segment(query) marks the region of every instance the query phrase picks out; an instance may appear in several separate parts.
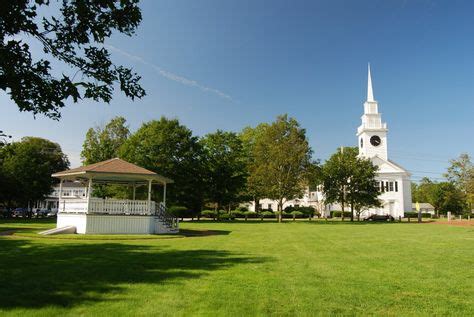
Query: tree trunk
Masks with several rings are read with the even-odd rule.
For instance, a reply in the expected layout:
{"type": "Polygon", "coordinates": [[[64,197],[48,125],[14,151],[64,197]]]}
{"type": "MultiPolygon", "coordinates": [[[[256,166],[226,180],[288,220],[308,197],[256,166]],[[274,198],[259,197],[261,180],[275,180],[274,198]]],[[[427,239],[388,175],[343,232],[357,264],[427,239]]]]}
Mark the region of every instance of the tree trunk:
{"type": "Polygon", "coordinates": [[[259,204],[259,198],[255,197],[254,199],[254,203],[255,209],[254,207],[255,212],[259,213],[258,212],[260,211],[259,204]]]}
{"type": "Polygon", "coordinates": [[[282,207],[283,203],[281,199],[280,199],[278,203],[278,222],[281,223],[282,221],[282,207]]]}
{"type": "Polygon", "coordinates": [[[354,220],[354,209],[352,201],[351,203],[351,207],[350,205],[351,211],[351,220],[349,221],[353,222],[354,220]]]}
{"type": "Polygon", "coordinates": [[[344,213],[345,211],[344,200],[344,198],[341,202],[342,211],[341,212],[342,221],[344,221],[344,213]]]}

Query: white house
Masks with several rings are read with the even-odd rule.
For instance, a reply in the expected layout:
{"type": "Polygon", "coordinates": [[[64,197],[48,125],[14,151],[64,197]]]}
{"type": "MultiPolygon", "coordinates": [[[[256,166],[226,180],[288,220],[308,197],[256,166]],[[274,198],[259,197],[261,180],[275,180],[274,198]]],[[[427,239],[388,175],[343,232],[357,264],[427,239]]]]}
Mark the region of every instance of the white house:
{"type": "MultiPolygon", "coordinates": [[[[388,151],[387,124],[382,122],[381,115],[378,108],[378,102],[374,99],[370,67],[369,65],[368,74],[367,100],[364,104],[364,112],[361,118],[361,124],[358,128],[356,133],[358,140],[359,156],[370,159],[374,165],[379,167],[378,174],[376,178],[381,191],[380,199],[383,207],[370,209],[363,212],[361,217],[367,217],[373,214],[390,215],[396,218],[403,216],[405,211],[411,211],[412,207],[411,190],[410,173],[402,167],[389,159],[388,151]]],[[[340,206],[336,204],[332,205],[324,205],[324,195],[319,191],[311,192],[308,189],[302,198],[286,201],[283,207],[292,206],[311,206],[327,215],[332,210],[341,210],[340,206]]],[[[277,210],[277,202],[269,199],[262,199],[259,206],[263,209],[277,210]]],[[[255,207],[253,203],[248,207],[254,211],[255,207]]]]}
{"type": "Polygon", "coordinates": [[[58,184],[52,187],[52,191],[44,200],[36,202],[34,208],[37,209],[57,212],[58,208],[59,200],[59,196],[60,186],[62,189],[62,197],[79,198],[86,198],[86,187],[79,182],[65,181],[61,186],[58,184]]]}
{"type": "Polygon", "coordinates": [[[62,232],[73,232],[85,234],[136,234],[173,233],[178,231],[178,219],[167,212],[166,207],[166,185],[174,181],[148,170],[115,157],[109,160],[56,173],[51,176],[60,179],[58,194],[58,200],[57,229],[50,230],[45,234],[52,234],[62,232]],[[92,197],[93,184],[119,184],[133,188],[133,199],[105,199],[92,197]],[[152,184],[159,184],[163,190],[163,201],[159,203],[151,200],[152,184]],[[148,195],[146,200],[135,200],[135,189],[139,186],[146,186],[148,195]],[[67,187],[63,188],[64,182],[82,183],[82,192],[69,192],[67,187]]]}

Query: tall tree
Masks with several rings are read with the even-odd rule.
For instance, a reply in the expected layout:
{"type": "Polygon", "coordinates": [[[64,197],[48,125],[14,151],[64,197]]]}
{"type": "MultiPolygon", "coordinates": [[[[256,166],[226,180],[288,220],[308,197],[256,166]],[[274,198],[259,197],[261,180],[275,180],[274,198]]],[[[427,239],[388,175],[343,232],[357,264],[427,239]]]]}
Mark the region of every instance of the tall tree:
{"type": "Polygon", "coordinates": [[[163,116],[160,120],[156,120],[145,123],[133,134],[129,138],[122,147],[120,151],[120,157],[162,175],[170,178],[174,180],[174,184],[170,184],[167,193],[167,200],[170,205],[178,205],[185,206],[199,212],[202,205],[205,186],[203,179],[202,151],[197,137],[192,135],[192,131],[183,125],[181,125],[177,119],[168,119],[163,116]]]}
{"type": "Polygon", "coordinates": [[[474,192],[472,184],[474,183],[474,165],[470,157],[467,153],[463,153],[456,159],[450,161],[451,164],[448,168],[445,177],[451,182],[462,192],[463,192],[466,198],[466,201],[469,205],[469,209],[471,210],[474,203],[474,192]]]}
{"type": "Polygon", "coordinates": [[[245,154],[242,142],[236,133],[218,130],[214,133],[210,133],[203,137],[200,141],[204,151],[205,163],[207,175],[207,195],[209,200],[215,204],[217,210],[232,203],[239,203],[245,187],[247,174],[245,154]]]}
{"type": "Polygon", "coordinates": [[[258,174],[258,163],[255,159],[255,146],[257,142],[262,136],[265,131],[268,127],[267,123],[262,123],[254,127],[247,127],[243,129],[239,135],[243,143],[244,157],[246,161],[246,166],[248,173],[246,188],[245,190],[249,200],[253,200],[255,207],[255,211],[259,212],[259,203],[260,199],[265,197],[265,192],[266,188],[258,174]]]}
{"type": "Polygon", "coordinates": [[[354,211],[357,211],[358,217],[365,208],[379,205],[378,199],[379,191],[375,180],[377,169],[369,160],[358,157],[358,149],[353,147],[343,148],[334,154],[327,160],[323,166],[323,191],[326,197],[328,203],[338,202],[342,208],[342,219],[344,220],[345,205],[350,205],[351,209],[351,222],[354,218],[354,211]]]}
{"type": "Polygon", "coordinates": [[[45,139],[34,137],[25,137],[19,142],[14,142],[1,149],[1,158],[2,172],[6,177],[8,182],[13,185],[14,190],[7,190],[3,195],[2,200],[9,202],[13,201],[19,204],[31,204],[36,201],[44,199],[45,196],[51,192],[55,180],[51,178],[51,174],[68,168],[69,162],[66,156],[62,151],[58,144],[45,139]]]}
{"type": "Polygon", "coordinates": [[[103,127],[99,127],[91,128],[87,131],[82,150],[81,155],[84,164],[87,165],[95,163],[116,157],[118,157],[120,148],[125,142],[130,135],[130,132],[124,117],[115,117],[103,127]]]}
{"type": "Polygon", "coordinates": [[[282,212],[284,201],[296,198],[301,197],[309,183],[308,178],[309,169],[311,165],[311,157],[312,151],[307,141],[305,129],[301,128],[298,122],[294,118],[289,118],[286,114],[277,117],[276,121],[267,127],[261,137],[257,139],[255,146],[254,157],[256,166],[253,172],[256,178],[264,187],[267,198],[273,199],[278,202],[278,221],[282,222],[282,212]]]}
{"type": "Polygon", "coordinates": [[[3,0],[0,12],[0,89],[6,91],[17,105],[20,111],[27,111],[56,119],[60,118],[60,111],[67,100],[91,99],[97,101],[110,102],[116,83],[128,98],[143,97],[146,93],[139,84],[140,77],[125,67],[116,65],[111,61],[109,52],[104,46],[104,42],[116,31],[129,36],[133,35],[142,18],[137,0],[68,1],[32,0],[3,0]],[[44,57],[36,60],[33,59],[30,48],[31,40],[43,47],[44,57]],[[55,63],[65,65],[71,69],[69,76],[66,71],[59,72],[51,66],[55,63]]]}

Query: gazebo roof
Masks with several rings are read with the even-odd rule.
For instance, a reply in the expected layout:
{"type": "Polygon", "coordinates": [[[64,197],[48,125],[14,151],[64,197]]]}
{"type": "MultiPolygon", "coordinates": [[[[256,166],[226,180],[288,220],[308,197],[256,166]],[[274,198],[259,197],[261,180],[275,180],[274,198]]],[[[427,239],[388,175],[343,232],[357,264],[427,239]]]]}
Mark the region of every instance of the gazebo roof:
{"type": "Polygon", "coordinates": [[[94,179],[94,181],[127,182],[154,180],[164,183],[172,183],[172,180],[163,176],[159,175],[154,172],[141,167],[118,158],[111,159],[93,164],[59,172],[52,174],[52,177],[67,179],[94,179]]]}

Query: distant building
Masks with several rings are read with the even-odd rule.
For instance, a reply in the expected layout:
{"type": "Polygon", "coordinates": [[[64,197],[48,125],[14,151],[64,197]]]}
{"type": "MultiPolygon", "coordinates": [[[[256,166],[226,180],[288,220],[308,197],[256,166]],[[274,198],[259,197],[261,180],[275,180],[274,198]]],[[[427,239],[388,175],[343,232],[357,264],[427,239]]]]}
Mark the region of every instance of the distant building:
{"type": "MultiPolygon", "coordinates": [[[[39,209],[53,211],[58,211],[59,194],[60,188],[59,183],[53,187],[52,192],[44,200],[36,202],[34,208],[39,209]]],[[[86,193],[87,189],[83,184],[76,182],[69,181],[62,184],[62,197],[75,198],[82,198],[86,197],[86,193]]]]}
{"type": "MultiPolygon", "coordinates": [[[[435,214],[435,210],[434,206],[433,206],[429,203],[419,203],[421,213],[429,213],[433,215],[435,214]]],[[[416,203],[412,203],[412,211],[417,211],[416,208],[416,203]]]]}

